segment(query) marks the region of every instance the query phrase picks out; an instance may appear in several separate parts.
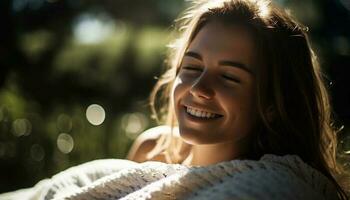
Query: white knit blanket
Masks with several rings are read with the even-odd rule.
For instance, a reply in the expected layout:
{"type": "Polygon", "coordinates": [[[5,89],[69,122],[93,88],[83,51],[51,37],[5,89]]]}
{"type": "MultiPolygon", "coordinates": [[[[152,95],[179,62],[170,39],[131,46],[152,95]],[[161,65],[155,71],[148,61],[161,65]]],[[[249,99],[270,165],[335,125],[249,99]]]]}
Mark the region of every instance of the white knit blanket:
{"type": "Polygon", "coordinates": [[[258,161],[246,160],[234,160],[205,167],[188,167],[177,164],[168,164],[151,161],[139,164],[131,161],[116,159],[97,160],[73,167],[58,174],[49,179],[42,180],[32,188],[20,190],[0,195],[1,200],[29,199],[34,200],[64,199],[71,200],[86,200],[115,199],[132,200],[153,199],[157,200],[170,199],[216,200],[239,199],[246,200],[255,199],[264,200],[281,199],[290,200],[303,199],[308,200],[337,199],[335,187],[326,177],[303,162],[299,157],[290,155],[285,156],[265,155],[258,161]]]}

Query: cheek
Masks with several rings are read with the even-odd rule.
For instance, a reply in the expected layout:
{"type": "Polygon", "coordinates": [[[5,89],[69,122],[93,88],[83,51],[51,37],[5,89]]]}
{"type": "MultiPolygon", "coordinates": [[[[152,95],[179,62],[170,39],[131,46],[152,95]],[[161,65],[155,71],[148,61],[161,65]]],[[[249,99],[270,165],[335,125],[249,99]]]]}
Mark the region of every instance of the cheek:
{"type": "Polygon", "coordinates": [[[255,102],[252,96],[248,98],[243,100],[239,109],[240,109],[240,116],[239,123],[241,124],[242,132],[245,135],[247,135],[252,132],[252,131],[256,125],[255,122],[257,117],[257,113],[256,109],[255,102]]]}
{"type": "Polygon", "coordinates": [[[228,116],[225,122],[226,126],[231,130],[229,134],[233,133],[238,134],[242,136],[249,134],[254,127],[254,122],[256,118],[257,114],[255,107],[256,107],[255,102],[254,95],[237,90],[236,92],[226,93],[225,96],[222,96],[222,102],[221,100],[222,105],[225,109],[228,116]]]}

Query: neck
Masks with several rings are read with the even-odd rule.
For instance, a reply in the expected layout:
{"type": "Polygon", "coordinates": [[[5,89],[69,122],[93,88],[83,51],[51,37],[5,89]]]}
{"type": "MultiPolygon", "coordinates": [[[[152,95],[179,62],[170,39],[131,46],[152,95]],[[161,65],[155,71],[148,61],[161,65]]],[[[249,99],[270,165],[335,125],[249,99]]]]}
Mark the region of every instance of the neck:
{"type": "Polygon", "coordinates": [[[228,161],[240,158],[243,154],[242,148],[237,148],[237,144],[231,143],[218,143],[220,144],[198,145],[193,145],[190,153],[183,163],[184,165],[193,166],[209,166],[207,165],[215,164],[221,162],[228,161]]]}

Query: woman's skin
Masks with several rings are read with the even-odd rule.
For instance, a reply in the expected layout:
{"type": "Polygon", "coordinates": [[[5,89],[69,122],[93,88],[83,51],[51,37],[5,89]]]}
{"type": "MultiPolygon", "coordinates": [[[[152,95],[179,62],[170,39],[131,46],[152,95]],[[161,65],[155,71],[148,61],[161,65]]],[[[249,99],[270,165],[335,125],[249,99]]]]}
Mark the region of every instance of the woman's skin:
{"type": "MultiPolygon", "coordinates": [[[[255,59],[254,44],[249,31],[242,27],[223,24],[217,21],[213,21],[204,26],[198,33],[190,44],[182,61],[178,75],[173,89],[174,107],[178,122],[180,134],[175,134],[176,138],[184,140],[180,153],[184,160],[182,164],[190,166],[203,166],[244,157],[250,142],[250,138],[257,116],[255,100],[255,78],[254,73],[255,59]],[[188,115],[185,106],[219,115],[221,116],[214,119],[198,118],[188,115]]],[[[157,139],[163,134],[168,134],[157,128],[142,134],[136,140],[128,154],[127,158],[138,162],[143,162],[147,160],[147,154],[155,147],[157,139]]],[[[151,159],[157,161],[166,162],[164,155],[159,155],[151,159]]]]}
{"type": "Polygon", "coordinates": [[[248,30],[242,27],[223,24],[214,20],[205,25],[198,33],[188,47],[181,64],[180,70],[176,79],[174,87],[174,107],[179,126],[180,136],[187,143],[193,145],[189,155],[183,164],[190,165],[203,166],[239,158],[244,156],[249,145],[250,138],[257,116],[255,100],[255,78],[254,74],[255,58],[254,45],[252,37],[248,30]],[[193,115],[202,116],[197,117],[193,115]]]}

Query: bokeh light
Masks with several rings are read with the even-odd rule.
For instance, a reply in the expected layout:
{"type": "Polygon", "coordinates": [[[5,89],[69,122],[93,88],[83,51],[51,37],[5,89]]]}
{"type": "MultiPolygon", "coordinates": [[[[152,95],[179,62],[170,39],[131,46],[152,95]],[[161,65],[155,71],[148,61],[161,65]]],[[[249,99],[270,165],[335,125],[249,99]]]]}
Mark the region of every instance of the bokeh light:
{"type": "Polygon", "coordinates": [[[5,143],[0,143],[0,153],[2,156],[3,157],[12,158],[16,156],[17,152],[17,151],[15,143],[11,142],[3,142],[5,143]]]}
{"type": "Polygon", "coordinates": [[[66,133],[60,133],[57,139],[57,146],[60,151],[65,154],[67,154],[71,152],[73,150],[74,146],[74,141],[71,135],[70,135],[66,133]]]}
{"type": "Polygon", "coordinates": [[[77,21],[74,27],[73,26],[74,37],[77,42],[84,44],[94,44],[102,42],[105,39],[112,34],[115,27],[114,23],[106,16],[99,17],[91,14],[82,14],[82,15],[78,17],[77,21]]]}
{"type": "Polygon", "coordinates": [[[65,114],[60,114],[57,118],[57,127],[60,132],[70,132],[72,128],[72,121],[71,117],[65,114]]]}
{"type": "Polygon", "coordinates": [[[18,137],[22,136],[26,136],[30,134],[32,129],[32,125],[28,119],[17,119],[13,122],[12,126],[13,130],[13,134],[18,137]]]}
{"type": "Polygon", "coordinates": [[[105,111],[103,107],[97,104],[93,104],[89,106],[86,111],[86,117],[87,119],[91,124],[96,126],[102,124],[104,122],[105,118],[105,111]]]}
{"type": "Polygon", "coordinates": [[[148,125],[148,118],[142,113],[130,113],[132,114],[127,114],[122,117],[122,127],[125,132],[126,136],[127,136],[132,139],[135,139],[139,134],[140,133],[145,130],[145,129],[148,125]]]}
{"type": "Polygon", "coordinates": [[[36,161],[42,161],[45,156],[45,152],[42,146],[38,144],[33,144],[30,149],[30,154],[32,159],[36,161]]]}

